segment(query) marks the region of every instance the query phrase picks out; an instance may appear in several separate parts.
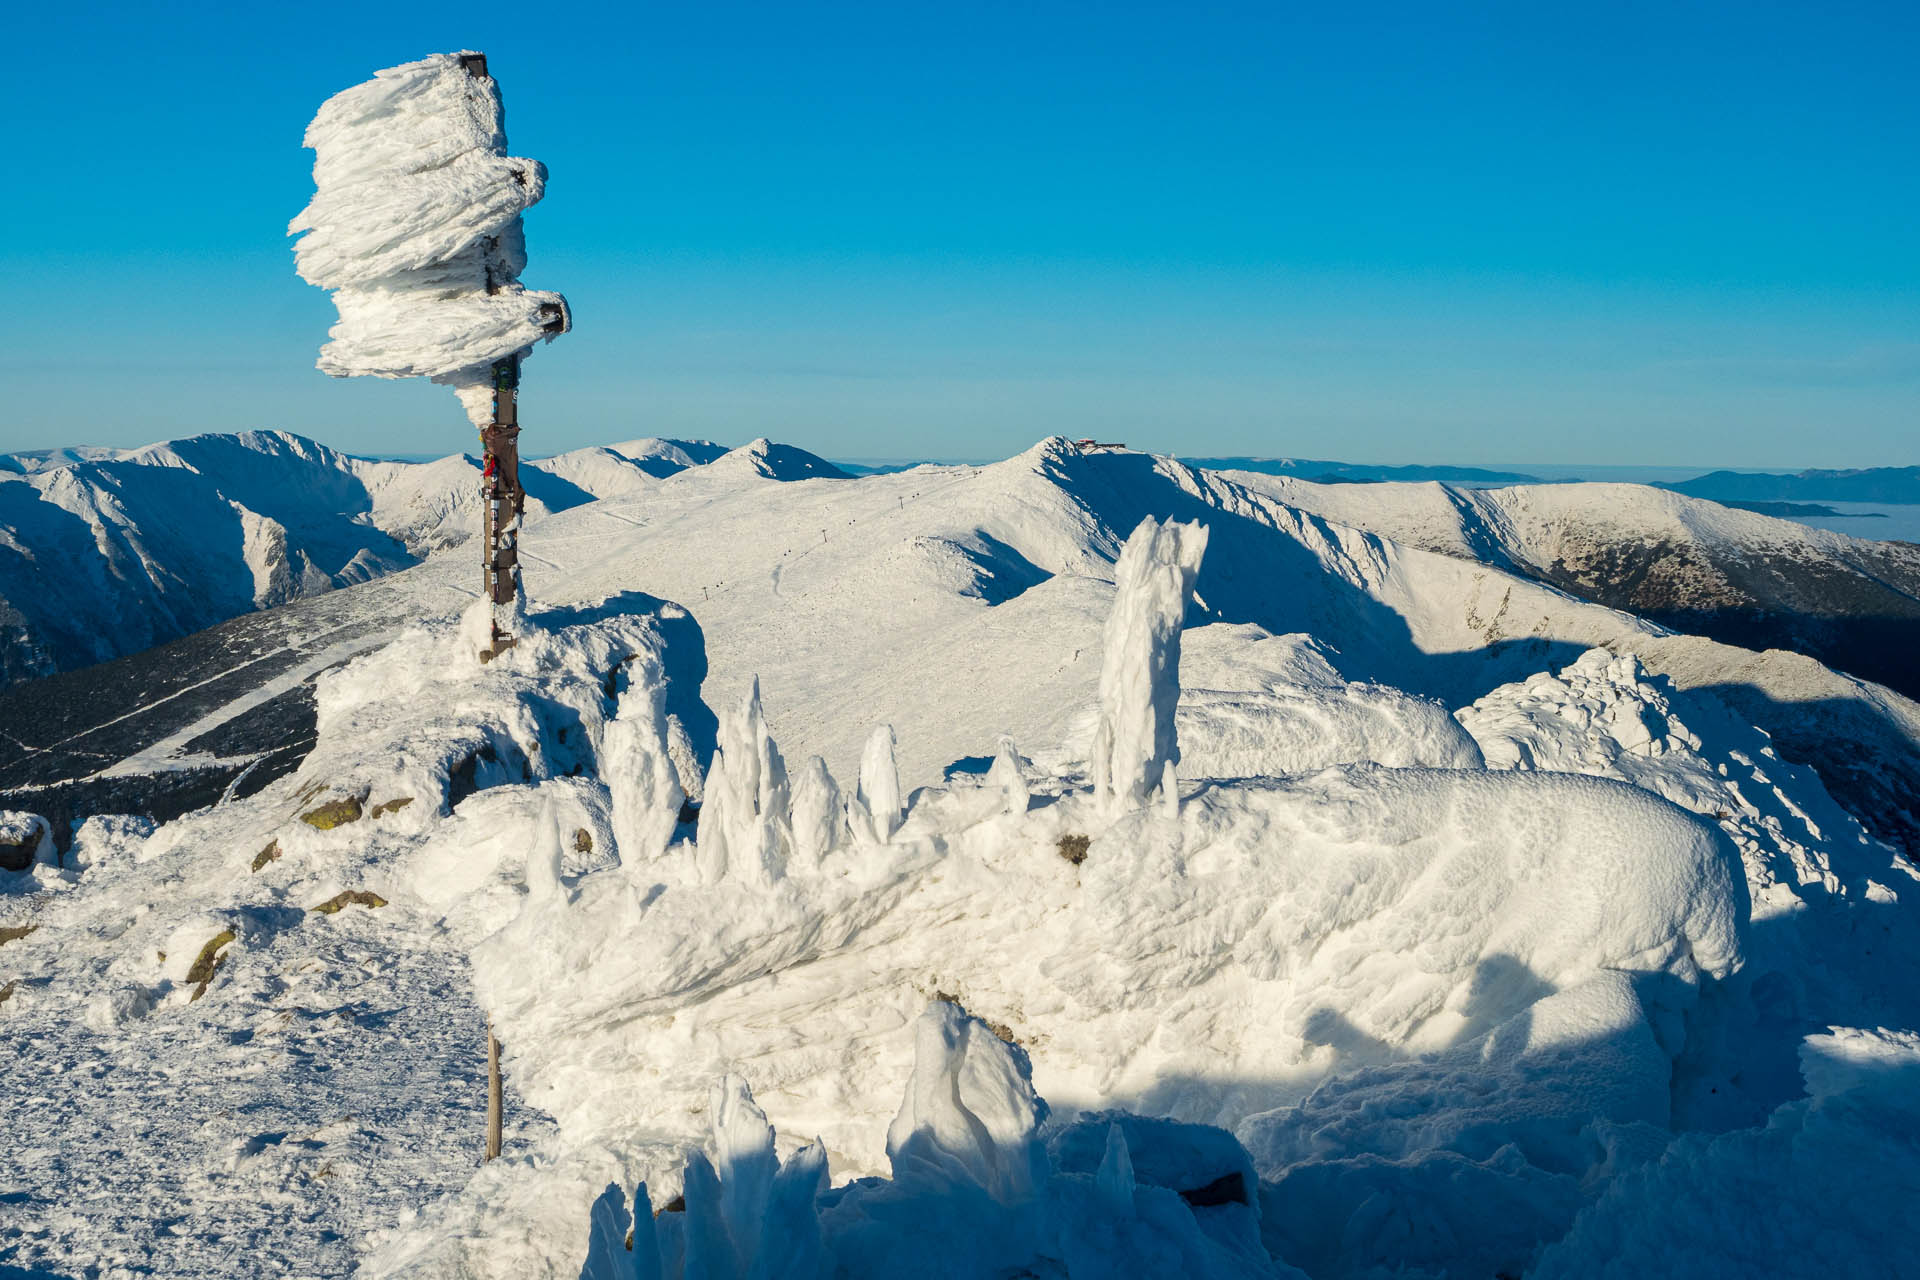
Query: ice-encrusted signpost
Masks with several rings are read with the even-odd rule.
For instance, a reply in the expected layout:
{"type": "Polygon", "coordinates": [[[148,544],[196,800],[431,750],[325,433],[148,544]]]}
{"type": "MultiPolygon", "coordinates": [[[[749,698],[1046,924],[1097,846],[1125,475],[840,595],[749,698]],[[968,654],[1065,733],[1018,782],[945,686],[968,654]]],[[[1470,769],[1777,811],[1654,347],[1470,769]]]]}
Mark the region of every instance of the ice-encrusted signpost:
{"type": "Polygon", "coordinates": [[[1157,789],[1172,797],[1177,749],[1175,713],[1178,700],[1181,625],[1208,540],[1208,529],[1200,524],[1161,523],[1147,516],[1128,538],[1116,565],[1116,597],[1105,629],[1099,713],[1091,764],[1092,780],[1099,803],[1111,813],[1140,808],[1157,789]]]}
{"type": "Polygon", "coordinates": [[[518,478],[517,392],[522,364],[535,344],[570,328],[569,308],[561,294],[527,290],[517,280],[527,261],[521,214],[543,196],[546,170],[538,161],[507,156],[502,100],[483,53],[443,53],[387,70],[326,100],[303,139],[315,153],[313,200],[290,224],[299,276],[332,292],[339,315],[316,365],[331,376],[425,377],[454,389],[481,436],[483,456],[483,589],[495,612],[484,660],[511,644],[510,618],[520,590],[517,541],[525,497],[518,478]]]}
{"type": "MultiPolygon", "coordinates": [[[[296,270],[306,282],[330,290],[339,314],[316,365],[329,376],[424,377],[453,388],[482,439],[483,591],[493,610],[481,660],[491,659],[513,643],[509,620],[521,594],[517,543],[525,496],[519,481],[517,395],[522,363],[536,344],[570,328],[569,308],[560,294],[527,290],[517,280],[527,262],[522,213],[542,197],[547,171],[538,161],[507,156],[502,99],[482,53],[464,50],[390,68],[326,100],[306,130],[304,144],[314,151],[315,196],[287,230],[302,237],[295,246],[296,270]]],[[[488,1160],[500,1154],[501,1086],[498,1043],[488,1025],[488,1160]]]]}

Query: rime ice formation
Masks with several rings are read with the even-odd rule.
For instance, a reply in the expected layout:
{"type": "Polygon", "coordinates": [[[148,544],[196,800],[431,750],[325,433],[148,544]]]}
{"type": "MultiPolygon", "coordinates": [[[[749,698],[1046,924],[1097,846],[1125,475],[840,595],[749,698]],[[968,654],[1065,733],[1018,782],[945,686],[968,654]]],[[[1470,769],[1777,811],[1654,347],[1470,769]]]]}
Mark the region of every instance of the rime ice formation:
{"type": "Polygon", "coordinates": [[[781,877],[792,848],[791,790],[785,763],[767,728],[757,678],[735,712],[722,720],[720,736],[705,783],[696,848],[701,875],[707,883],[717,883],[730,876],[767,884],[781,877]]]}
{"type": "Polygon", "coordinates": [[[1161,784],[1178,757],[1174,714],[1179,697],[1180,630],[1209,535],[1204,525],[1161,524],[1149,516],[1130,534],[1115,568],[1116,599],[1106,627],[1100,682],[1100,714],[1091,763],[1095,792],[1113,809],[1139,807],[1161,784]]]}
{"type": "Polygon", "coordinates": [[[305,144],[315,152],[315,196],[291,223],[298,273],[310,283],[332,291],[340,317],[317,365],[330,376],[426,377],[454,388],[476,427],[490,420],[493,364],[568,328],[567,302],[557,293],[526,290],[517,280],[527,261],[521,214],[544,195],[545,168],[537,161],[507,156],[501,100],[495,81],[462,65],[472,54],[440,54],[390,69],[327,100],[306,130],[305,144]]]}
{"type": "Polygon", "coordinates": [[[880,725],[871,732],[862,757],[857,802],[859,809],[870,824],[873,838],[882,843],[888,841],[900,824],[903,809],[899,779],[894,754],[896,739],[891,725],[880,725]]]}
{"type": "Polygon", "coordinates": [[[670,725],[664,709],[665,677],[657,655],[649,651],[636,654],[626,666],[626,689],[619,694],[617,717],[605,727],[602,771],[608,785],[616,847],[624,863],[640,868],[664,855],[672,838],[685,796],[673,755],[670,725]]]}
{"type": "Polygon", "coordinates": [[[1201,1126],[1099,1115],[1066,1127],[1043,1144],[1040,1127],[1048,1107],[1034,1092],[1026,1055],[951,1004],[936,1002],[914,1023],[915,1063],[888,1140],[893,1175],[828,1191],[828,1155],[817,1141],[777,1159],[774,1132],[742,1079],[730,1075],[714,1087],[710,1110],[713,1159],[695,1150],[682,1176],[684,1209],[654,1217],[645,1181],[629,1196],[615,1182],[592,1204],[581,1280],[746,1280],[777,1276],[787,1280],[877,1280],[909,1274],[938,1276],[1059,1275],[1078,1280],[1131,1280],[1143,1276],[1193,1277],[1197,1280],[1285,1280],[1302,1274],[1271,1259],[1261,1243],[1250,1161],[1228,1132],[1201,1126]],[[1240,1195],[1200,1196],[1222,1173],[1239,1178],[1240,1195]],[[1102,1143],[1097,1167],[1084,1167],[1094,1142],[1102,1143]]]}

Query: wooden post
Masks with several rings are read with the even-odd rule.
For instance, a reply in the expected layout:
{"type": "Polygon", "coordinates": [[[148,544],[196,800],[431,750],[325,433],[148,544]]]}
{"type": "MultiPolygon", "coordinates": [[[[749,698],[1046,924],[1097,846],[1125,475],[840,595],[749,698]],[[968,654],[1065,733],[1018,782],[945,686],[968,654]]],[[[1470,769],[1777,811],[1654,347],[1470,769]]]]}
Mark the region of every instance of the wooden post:
{"type": "MultiPolygon", "coordinates": [[[[483,460],[483,596],[495,606],[511,605],[520,593],[517,544],[525,497],[518,478],[518,449],[517,392],[521,365],[517,354],[495,362],[491,369],[493,388],[491,423],[480,431],[483,460]]],[[[488,649],[480,655],[485,662],[514,644],[513,638],[502,630],[496,613],[488,649]]],[[[489,79],[486,56],[482,52],[462,55],[461,66],[474,79],[489,79]]],[[[492,295],[497,289],[489,263],[486,279],[486,291],[492,295]]],[[[490,240],[485,247],[490,252],[496,247],[490,240]]]]}
{"type": "Polygon", "coordinates": [[[502,1085],[499,1061],[499,1044],[492,1031],[490,1019],[487,1024],[488,1087],[486,1143],[484,1161],[490,1161],[500,1155],[502,1142],[502,1085]]]}
{"type": "MultiPolygon", "coordinates": [[[[483,594],[494,606],[511,605],[521,592],[517,545],[525,495],[519,481],[517,402],[520,361],[516,354],[493,364],[494,388],[492,422],[480,432],[483,450],[483,594]]],[[[502,631],[496,618],[489,656],[496,656],[513,644],[513,638],[502,631]]]]}
{"type": "MultiPolygon", "coordinates": [[[[495,361],[491,367],[493,393],[491,422],[480,431],[483,459],[483,595],[496,609],[488,648],[480,656],[484,662],[507,650],[515,641],[500,625],[498,607],[515,603],[522,591],[517,547],[526,498],[519,480],[517,397],[521,368],[521,352],[495,361]]],[[[571,323],[563,302],[542,304],[535,318],[544,332],[553,336],[566,331],[571,323]]],[[[490,79],[485,54],[473,53],[461,55],[461,67],[476,79],[490,79]]],[[[493,274],[492,257],[498,244],[490,238],[484,247],[487,262],[485,286],[489,295],[498,292],[493,274]]]]}

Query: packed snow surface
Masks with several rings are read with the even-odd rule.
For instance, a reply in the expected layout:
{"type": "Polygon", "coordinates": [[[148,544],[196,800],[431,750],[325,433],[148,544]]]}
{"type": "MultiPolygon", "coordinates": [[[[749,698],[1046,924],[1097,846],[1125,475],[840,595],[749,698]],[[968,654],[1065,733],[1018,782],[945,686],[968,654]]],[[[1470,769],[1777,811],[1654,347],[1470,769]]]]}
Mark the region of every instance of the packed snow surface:
{"type": "Polygon", "coordinates": [[[319,742],[292,777],[157,828],[95,818],[61,860],[6,874],[0,966],[0,1090],[21,1142],[0,1155],[7,1264],[54,1271],[568,1277],[658,1260],[662,1275],[792,1272],[990,1275],[1578,1275],[1672,1251],[1708,1275],[1768,1256],[1775,1273],[1827,1275],[1826,1257],[1898,1275],[1909,1247],[1888,1210],[1911,1198],[1916,875],[1748,719],[1687,673],[1725,653],[1458,558],[1406,548],[1160,459],[1082,457],[1051,441],[997,468],[932,468],[855,482],[805,475],[764,446],[554,514],[528,532],[536,595],[511,650],[485,665],[450,587],[469,567],[432,560],[405,575],[424,619],[315,680],[319,742]],[[508,1152],[479,1168],[485,1022],[505,1049],[508,1152]],[[1124,741],[1127,792],[1101,791],[1094,744],[1124,741]],[[1826,1211],[1850,1234],[1838,1253],[1819,1237],[1826,1211]]]}
{"type": "Polygon", "coordinates": [[[289,226],[301,278],[332,291],[340,317],[317,365],[332,376],[427,377],[454,387],[476,426],[490,421],[493,364],[567,328],[567,303],[557,293],[528,291],[517,280],[527,263],[522,214],[543,196],[547,171],[536,161],[507,156],[501,95],[492,77],[469,71],[461,54],[440,54],[387,70],[326,100],[306,131],[305,144],[315,152],[315,196],[289,226]]]}

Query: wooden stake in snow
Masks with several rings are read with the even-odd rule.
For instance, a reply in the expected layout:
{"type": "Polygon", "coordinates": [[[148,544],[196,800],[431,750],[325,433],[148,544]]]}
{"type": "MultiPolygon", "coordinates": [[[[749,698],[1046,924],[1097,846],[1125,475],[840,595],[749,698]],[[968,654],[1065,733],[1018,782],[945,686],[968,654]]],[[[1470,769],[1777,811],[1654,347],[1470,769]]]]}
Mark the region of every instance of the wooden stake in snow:
{"type": "Polygon", "coordinates": [[[487,1025],[488,1090],[486,1143],[484,1161],[490,1161],[500,1155],[502,1143],[502,1084],[499,1060],[499,1044],[492,1031],[490,1018],[487,1025]]]}

